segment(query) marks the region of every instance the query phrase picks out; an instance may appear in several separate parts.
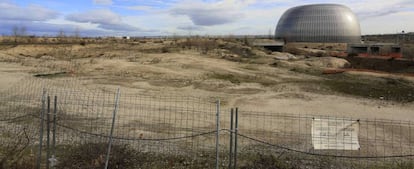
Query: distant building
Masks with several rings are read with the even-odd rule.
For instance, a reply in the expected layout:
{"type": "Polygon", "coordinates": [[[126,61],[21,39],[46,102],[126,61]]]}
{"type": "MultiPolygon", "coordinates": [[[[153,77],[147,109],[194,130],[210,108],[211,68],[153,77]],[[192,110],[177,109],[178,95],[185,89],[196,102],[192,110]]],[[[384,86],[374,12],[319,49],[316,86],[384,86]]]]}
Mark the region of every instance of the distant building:
{"type": "Polygon", "coordinates": [[[275,33],[275,37],[278,39],[282,39],[286,42],[311,42],[334,43],[360,43],[361,37],[360,25],[357,16],[347,7],[342,5],[332,4],[315,4],[313,5],[305,5],[291,8],[284,13],[278,22],[275,33]]]}
{"type": "Polygon", "coordinates": [[[401,58],[402,56],[402,50],[400,45],[392,43],[371,43],[367,44],[349,44],[348,46],[347,53],[351,54],[352,55],[364,57],[376,57],[397,58],[401,58]]]}

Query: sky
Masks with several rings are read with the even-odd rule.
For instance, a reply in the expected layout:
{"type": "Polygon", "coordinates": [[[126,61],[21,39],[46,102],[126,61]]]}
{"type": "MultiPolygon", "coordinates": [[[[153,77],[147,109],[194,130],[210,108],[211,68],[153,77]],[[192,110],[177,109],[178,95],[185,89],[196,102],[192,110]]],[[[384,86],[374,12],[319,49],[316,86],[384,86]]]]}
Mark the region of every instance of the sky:
{"type": "Polygon", "coordinates": [[[273,34],[278,21],[282,14],[289,8],[301,5],[323,3],[333,3],[348,6],[357,16],[360,22],[362,35],[395,33],[403,31],[408,32],[414,32],[414,0],[347,0],[337,1],[315,0],[0,0],[0,35],[11,35],[15,27],[29,35],[53,36],[63,33],[68,36],[79,33],[83,36],[163,36],[186,35],[266,35],[273,34]]]}

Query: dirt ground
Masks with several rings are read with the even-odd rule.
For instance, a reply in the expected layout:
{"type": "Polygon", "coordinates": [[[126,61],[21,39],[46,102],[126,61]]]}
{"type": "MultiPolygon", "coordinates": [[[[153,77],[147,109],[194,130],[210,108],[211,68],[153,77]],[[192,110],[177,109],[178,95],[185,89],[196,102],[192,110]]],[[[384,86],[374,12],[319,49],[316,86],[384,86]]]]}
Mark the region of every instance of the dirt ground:
{"type": "Polygon", "coordinates": [[[188,48],[178,45],[171,45],[177,43],[173,41],[159,42],[150,41],[143,43],[132,43],[55,45],[23,45],[11,46],[3,45],[0,49],[0,90],[6,90],[18,82],[36,76],[53,80],[76,79],[86,88],[94,89],[122,87],[123,92],[134,93],[143,93],[148,92],[162,94],[177,94],[191,96],[220,98],[225,106],[251,111],[319,115],[373,119],[408,120],[414,121],[414,103],[410,101],[399,101],[402,99],[389,99],[382,97],[365,97],[347,92],[341,92],[323,84],[330,78],[337,79],[344,77],[372,81],[373,83],[391,79],[397,81],[397,89],[401,80],[410,94],[406,97],[412,97],[414,78],[407,76],[391,74],[352,72],[346,72],[337,77],[333,75],[324,75],[317,71],[325,68],[340,67],[343,59],[337,65],[335,59],[298,57],[297,60],[276,60],[275,56],[289,55],[285,53],[271,53],[242,46],[243,43],[219,42],[230,47],[223,46],[219,49],[201,49],[196,47],[188,48]],[[247,53],[232,52],[231,48],[236,48],[242,52],[246,49],[247,53]],[[253,56],[249,58],[249,50],[253,56]]]}

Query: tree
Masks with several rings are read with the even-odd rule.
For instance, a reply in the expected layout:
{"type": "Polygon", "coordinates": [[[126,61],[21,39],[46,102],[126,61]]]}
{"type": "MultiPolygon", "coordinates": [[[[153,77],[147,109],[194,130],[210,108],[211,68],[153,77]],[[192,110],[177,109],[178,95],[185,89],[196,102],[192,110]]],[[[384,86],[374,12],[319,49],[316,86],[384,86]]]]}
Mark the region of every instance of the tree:
{"type": "Polygon", "coordinates": [[[12,31],[12,36],[14,36],[14,41],[17,42],[18,37],[25,36],[26,34],[27,29],[26,28],[25,26],[20,27],[20,28],[17,26],[13,26],[12,31]]]}
{"type": "Polygon", "coordinates": [[[26,36],[27,30],[28,29],[24,26],[20,27],[20,28],[19,32],[20,36],[26,36]]]}
{"type": "Polygon", "coordinates": [[[60,29],[57,36],[59,42],[62,43],[64,40],[65,36],[65,32],[61,29],[60,29]]]}
{"type": "Polygon", "coordinates": [[[65,33],[61,28],[58,33],[58,37],[61,38],[65,37],[65,33]]]}
{"type": "Polygon", "coordinates": [[[74,32],[74,36],[75,38],[79,38],[80,36],[80,31],[78,27],[77,27],[74,32]]]}
{"type": "Polygon", "coordinates": [[[18,36],[18,32],[19,28],[17,26],[13,26],[12,31],[12,35],[14,36],[18,36]]]}
{"type": "Polygon", "coordinates": [[[17,26],[13,26],[12,31],[12,35],[14,38],[14,42],[16,43],[17,42],[17,38],[19,35],[19,28],[17,26]]]}

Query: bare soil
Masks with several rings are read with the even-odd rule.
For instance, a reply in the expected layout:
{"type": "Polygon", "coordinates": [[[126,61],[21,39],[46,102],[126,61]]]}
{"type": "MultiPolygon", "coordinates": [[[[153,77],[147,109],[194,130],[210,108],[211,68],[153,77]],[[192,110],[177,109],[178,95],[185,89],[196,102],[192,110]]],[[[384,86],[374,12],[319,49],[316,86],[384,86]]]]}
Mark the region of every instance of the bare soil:
{"type": "MultiPolygon", "coordinates": [[[[356,119],[382,119],[402,121],[414,121],[414,77],[406,75],[403,69],[393,73],[374,71],[353,71],[351,63],[344,59],[331,57],[319,47],[303,46],[299,54],[271,52],[249,46],[244,40],[224,39],[194,38],[165,40],[146,39],[132,42],[118,41],[71,43],[32,44],[28,43],[17,45],[6,44],[0,45],[0,97],[10,89],[14,92],[35,92],[39,95],[39,91],[30,91],[32,87],[38,87],[36,79],[47,80],[52,87],[64,89],[68,87],[77,89],[103,92],[121,87],[122,93],[133,94],[170,96],[179,95],[207,98],[220,98],[222,105],[222,110],[228,112],[229,107],[237,107],[244,112],[252,111],[257,112],[278,113],[307,116],[349,117],[356,119]],[[324,75],[326,69],[347,70],[324,75]]],[[[130,136],[148,138],[163,138],[178,137],[194,134],[194,130],[207,130],[214,129],[214,114],[198,119],[184,111],[172,111],[169,117],[165,117],[167,110],[160,107],[155,98],[147,103],[139,100],[141,105],[151,105],[143,110],[124,106],[117,120],[124,130],[118,136],[130,136]],[[181,131],[188,127],[182,120],[193,121],[191,131],[181,131]]],[[[241,131],[255,133],[254,137],[264,140],[275,140],[293,147],[303,141],[299,138],[283,140],[264,133],[287,133],[308,134],[309,123],[300,119],[280,119],[276,117],[257,116],[253,113],[240,120],[241,131]]],[[[384,140],[384,146],[361,141],[361,145],[369,145],[362,149],[363,153],[371,153],[372,149],[383,148],[384,152],[403,152],[403,147],[411,147],[412,139],[403,140],[405,134],[411,135],[411,130],[403,127],[385,126],[379,127],[366,123],[361,140],[384,140]],[[400,140],[385,146],[386,138],[400,140]],[[373,136],[367,133],[377,133],[377,129],[383,133],[373,136]]],[[[90,117],[89,113],[95,110],[93,106],[83,108],[81,102],[73,102],[76,106],[70,106],[59,116],[66,120],[62,124],[93,133],[105,131],[111,118],[96,119],[95,114],[90,117]],[[85,125],[94,120],[97,129],[85,125]],[[81,115],[86,112],[86,117],[81,115]]],[[[243,154],[240,166],[247,168],[261,164],[272,166],[295,166],[297,158],[306,167],[315,160],[305,161],[299,156],[276,159],[272,156],[243,154]]],[[[142,154],[148,158],[143,161],[147,165],[159,164],[159,168],[167,168],[167,161],[182,161],[176,166],[186,166],[192,164],[177,157],[150,156],[142,154]]],[[[188,144],[211,145],[214,140],[214,136],[205,136],[189,142],[182,141],[184,148],[188,144]]],[[[137,100],[127,100],[121,105],[135,105],[137,100]]],[[[223,126],[228,126],[229,117],[223,115],[223,126]]],[[[254,153],[272,148],[252,148],[254,153]]],[[[169,145],[167,151],[177,152],[174,146],[169,145]]],[[[113,106],[105,107],[101,106],[102,112],[107,109],[111,112],[113,106]]],[[[225,135],[220,143],[229,143],[225,135]]],[[[192,162],[209,165],[206,161],[192,162]]],[[[163,147],[157,141],[155,147],[163,147]]],[[[170,104],[167,99],[162,105],[170,104]]],[[[321,165],[333,167],[330,163],[321,165]]],[[[61,165],[71,164],[70,160],[61,165]]],[[[145,144],[137,146],[152,147],[145,144]]],[[[69,101],[77,98],[65,98],[69,101]]],[[[199,159],[214,159],[203,157],[199,159]]]]}
{"type": "Polygon", "coordinates": [[[368,118],[400,120],[409,120],[414,121],[413,87],[414,79],[408,76],[392,74],[385,75],[373,72],[368,73],[353,71],[337,75],[323,75],[321,70],[327,68],[347,66],[347,61],[327,57],[299,58],[291,60],[277,60],[270,54],[264,51],[246,46],[241,42],[220,40],[216,39],[212,48],[203,48],[194,44],[187,45],[185,40],[154,41],[127,43],[77,44],[60,44],[42,45],[30,44],[9,46],[3,45],[0,51],[0,89],[5,90],[17,82],[29,77],[46,78],[57,81],[76,78],[85,88],[94,89],[121,86],[123,90],[131,93],[150,92],[161,94],[171,94],[178,93],[182,95],[220,98],[226,107],[238,107],[245,110],[268,112],[338,116],[343,117],[368,118]],[[353,93],[352,89],[341,86],[342,82],[348,82],[355,85],[384,84],[373,88],[366,86],[357,86],[361,88],[367,88],[367,93],[353,93]],[[387,97],[387,93],[397,91],[407,94],[387,97]],[[361,80],[365,83],[356,83],[361,80]]]}

